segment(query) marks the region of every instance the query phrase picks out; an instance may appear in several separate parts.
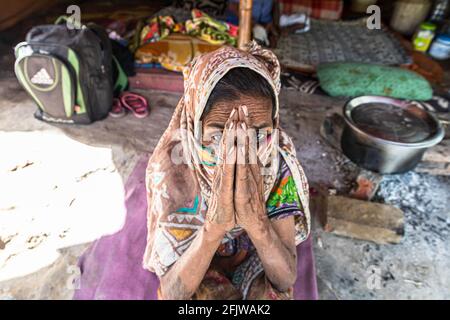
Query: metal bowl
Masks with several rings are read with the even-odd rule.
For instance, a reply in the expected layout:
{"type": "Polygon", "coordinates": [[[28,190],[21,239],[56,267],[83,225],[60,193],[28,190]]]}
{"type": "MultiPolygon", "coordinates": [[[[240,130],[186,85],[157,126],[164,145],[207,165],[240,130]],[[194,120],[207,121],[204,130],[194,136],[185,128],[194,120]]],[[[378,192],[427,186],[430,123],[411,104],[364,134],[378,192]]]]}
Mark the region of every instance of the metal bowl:
{"type": "Polygon", "coordinates": [[[356,164],[366,169],[384,174],[401,173],[414,169],[420,161],[425,151],[429,148],[439,143],[443,138],[445,133],[438,119],[427,111],[408,101],[379,96],[362,96],[349,100],[344,107],[344,117],[346,124],[341,140],[342,149],[345,155],[356,164]]]}

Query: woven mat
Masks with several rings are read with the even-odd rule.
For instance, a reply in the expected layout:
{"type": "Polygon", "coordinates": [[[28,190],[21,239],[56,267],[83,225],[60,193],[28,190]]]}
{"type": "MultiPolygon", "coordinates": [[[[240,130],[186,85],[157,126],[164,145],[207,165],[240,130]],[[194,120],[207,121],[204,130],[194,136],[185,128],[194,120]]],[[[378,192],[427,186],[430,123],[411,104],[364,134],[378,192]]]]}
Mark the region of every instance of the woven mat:
{"type": "Polygon", "coordinates": [[[371,63],[387,65],[393,65],[408,64],[412,63],[412,59],[397,39],[385,28],[374,30],[368,29],[366,25],[366,18],[352,21],[328,21],[311,19],[311,27],[310,31],[300,34],[290,34],[280,38],[275,52],[279,58],[282,66],[314,71],[320,63],[341,61],[371,63]]]}

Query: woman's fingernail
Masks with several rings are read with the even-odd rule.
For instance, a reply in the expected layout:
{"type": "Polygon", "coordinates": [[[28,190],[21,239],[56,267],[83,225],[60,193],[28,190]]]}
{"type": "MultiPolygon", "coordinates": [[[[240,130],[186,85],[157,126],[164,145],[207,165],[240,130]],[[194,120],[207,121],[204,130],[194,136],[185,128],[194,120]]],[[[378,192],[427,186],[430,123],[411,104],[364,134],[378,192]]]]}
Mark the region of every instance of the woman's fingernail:
{"type": "Polygon", "coordinates": [[[230,155],[234,152],[235,146],[231,147],[233,148],[230,148],[229,152],[228,150],[228,155],[230,155]]]}
{"type": "Polygon", "coordinates": [[[245,123],[243,122],[242,121],[241,126],[243,130],[247,130],[247,127],[245,123]]]}
{"type": "Polygon", "coordinates": [[[230,118],[233,118],[234,114],[235,114],[236,110],[234,107],[230,115],[230,118]]]}
{"type": "Polygon", "coordinates": [[[242,109],[245,116],[248,117],[248,111],[246,106],[244,106],[246,105],[242,106],[242,109]]]}
{"type": "Polygon", "coordinates": [[[230,122],[232,123],[229,125],[229,128],[230,130],[233,129],[234,126],[234,122],[230,122]]]}

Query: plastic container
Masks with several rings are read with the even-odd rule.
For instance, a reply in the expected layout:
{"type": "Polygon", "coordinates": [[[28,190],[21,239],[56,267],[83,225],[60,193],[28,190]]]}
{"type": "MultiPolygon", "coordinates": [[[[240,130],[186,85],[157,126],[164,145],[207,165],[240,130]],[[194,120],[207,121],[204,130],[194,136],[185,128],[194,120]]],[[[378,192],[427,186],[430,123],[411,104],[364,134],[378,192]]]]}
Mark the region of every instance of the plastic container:
{"type": "Polygon", "coordinates": [[[400,33],[408,36],[413,34],[420,24],[422,22],[426,19],[431,6],[431,2],[427,0],[399,0],[394,3],[394,8],[390,23],[391,28],[396,31],[400,33]]]}
{"type": "Polygon", "coordinates": [[[436,28],[437,28],[435,24],[427,22],[420,24],[419,29],[416,33],[413,38],[413,41],[414,49],[421,52],[426,52],[429,48],[432,41],[435,35],[436,28]]]}
{"type": "Polygon", "coordinates": [[[430,48],[429,53],[432,57],[436,59],[441,60],[449,59],[450,57],[450,36],[446,35],[438,35],[432,44],[430,48]]]}

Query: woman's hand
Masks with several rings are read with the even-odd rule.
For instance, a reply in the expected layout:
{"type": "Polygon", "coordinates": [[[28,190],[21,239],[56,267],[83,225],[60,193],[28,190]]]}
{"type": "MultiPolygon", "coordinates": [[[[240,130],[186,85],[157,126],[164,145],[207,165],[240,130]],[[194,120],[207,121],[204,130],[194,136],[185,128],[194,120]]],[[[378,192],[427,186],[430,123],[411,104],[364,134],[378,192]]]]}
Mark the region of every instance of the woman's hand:
{"type": "Polygon", "coordinates": [[[211,192],[212,192],[207,213],[207,228],[209,232],[218,237],[223,237],[227,231],[231,230],[236,225],[234,199],[234,188],[236,157],[237,151],[236,146],[236,129],[238,116],[236,110],[233,110],[225,126],[221,141],[219,156],[220,161],[217,165],[212,185],[211,192]]]}
{"type": "Polygon", "coordinates": [[[212,192],[206,216],[206,222],[192,243],[179,259],[160,280],[162,296],[166,299],[190,299],[199,287],[226,232],[232,229],[236,224],[234,204],[234,188],[236,157],[237,151],[235,146],[237,118],[237,110],[231,113],[225,126],[219,148],[219,161],[215,173],[212,186],[212,192]]]}
{"type": "Polygon", "coordinates": [[[252,138],[248,128],[248,114],[245,106],[240,108],[239,113],[239,121],[237,130],[237,134],[241,142],[237,144],[238,153],[237,157],[235,185],[234,202],[236,213],[236,222],[249,233],[255,230],[261,230],[261,226],[267,221],[266,211],[264,197],[264,189],[263,180],[257,160],[255,143],[250,143],[252,138]]]}

